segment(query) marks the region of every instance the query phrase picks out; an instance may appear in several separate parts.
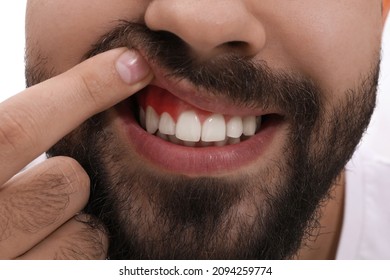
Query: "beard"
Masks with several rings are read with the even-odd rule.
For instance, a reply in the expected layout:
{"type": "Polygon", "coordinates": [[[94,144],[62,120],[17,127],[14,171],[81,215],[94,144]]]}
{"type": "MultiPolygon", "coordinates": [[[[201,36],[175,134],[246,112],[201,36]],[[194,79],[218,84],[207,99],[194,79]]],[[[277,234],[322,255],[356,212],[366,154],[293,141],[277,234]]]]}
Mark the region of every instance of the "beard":
{"type": "MultiPolygon", "coordinates": [[[[273,70],[263,61],[255,61],[236,55],[223,55],[204,61],[197,59],[185,43],[173,35],[165,32],[154,32],[134,23],[124,22],[101,38],[85,58],[116,47],[126,46],[144,50],[149,59],[170,70],[171,75],[179,79],[187,79],[196,87],[208,90],[210,94],[221,95],[240,106],[259,108],[279,108],[284,114],[282,120],[288,124],[288,134],[282,146],[265,165],[254,166],[248,173],[242,170],[223,176],[213,176],[191,177],[180,174],[171,174],[141,163],[134,151],[129,151],[118,136],[112,124],[117,116],[112,110],[96,115],[63,139],[48,151],[49,156],[69,156],[75,159],[84,167],[91,179],[91,197],[84,211],[94,216],[104,224],[111,240],[108,255],[112,259],[292,259],[304,242],[316,234],[319,224],[320,206],[326,201],[332,184],[350,158],[368,124],[374,108],[379,69],[379,58],[369,72],[351,88],[336,95],[338,100],[325,101],[325,91],[319,89],[312,80],[295,73],[273,70]]],[[[42,71],[33,66],[27,65],[27,79],[29,86],[42,81],[42,71]]]]}

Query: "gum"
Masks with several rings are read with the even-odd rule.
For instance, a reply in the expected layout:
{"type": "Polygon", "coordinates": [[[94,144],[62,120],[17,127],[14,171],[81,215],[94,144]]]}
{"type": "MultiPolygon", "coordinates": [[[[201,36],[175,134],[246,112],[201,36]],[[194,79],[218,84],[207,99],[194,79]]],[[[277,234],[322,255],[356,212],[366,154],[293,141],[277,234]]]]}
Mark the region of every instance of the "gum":
{"type": "MultiPolygon", "coordinates": [[[[201,123],[214,114],[214,113],[202,110],[191,105],[178,98],[166,90],[155,86],[150,85],[142,90],[138,96],[137,94],[138,104],[146,111],[147,106],[151,106],[155,110],[157,114],[161,116],[165,112],[169,113],[169,114],[176,123],[178,119],[182,112],[189,111],[194,111],[197,115],[201,123]]],[[[224,116],[226,121],[230,120],[231,116],[224,116]]]]}

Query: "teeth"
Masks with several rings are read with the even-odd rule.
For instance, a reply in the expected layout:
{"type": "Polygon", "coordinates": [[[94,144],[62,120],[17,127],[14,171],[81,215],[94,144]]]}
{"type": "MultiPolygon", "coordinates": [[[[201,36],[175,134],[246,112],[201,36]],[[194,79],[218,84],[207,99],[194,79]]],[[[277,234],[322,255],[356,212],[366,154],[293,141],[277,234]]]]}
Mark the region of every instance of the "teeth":
{"type": "Polygon", "coordinates": [[[151,106],[147,106],[146,113],[141,107],[139,111],[139,117],[141,125],[146,131],[174,144],[183,145],[191,147],[195,146],[200,147],[233,145],[239,143],[249,137],[255,135],[261,124],[261,117],[250,116],[242,118],[238,116],[232,117],[226,123],[224,115],[218,114],[214,114],[207,118],[202,125],[197,114],[193,111],[186,111],[180,114],[176,124],[169,113],[164,112],[160,117],[151,106]]]}
{"type": "Polygon", "coordinates": [[[205,142],[212,142],[223,141],[226,137],[226,127],[225,120],[223,116],[219,114],[216,114],[211,116],[203,123],[201,140],[205,142]]]}
{"type": "Polygon", "coordinates": [[[201,136],[202,125],[201,124],[198,117],[195,112],[191,111],[187,111],[187,112],[182,113],[179,118],[176,127],[176,137],[184,141],[198,142],[200,140],[201,136]]]}
{"type": "Polygon", "coordinates": [[[152,107],[148,106],[146,110],[146,130],[151,134],[155,134],[159,127],[159,117],[155,111],[152,107]]]}
{"type": "Polygon", "coordinates": [[[176,125],[174,121],[170,115],[168,113],[164,112],[161,116],[159,126],[159,131],[164,134],[169,135],[175,135],[176,129],[176,125]]]}
{"type": "Polygon", "coordinates": [[[243,117],[243,134],[246,136],[251,136],[255,135],[256,131],[256,117],[254,116],[243,117]]]}
{"type": "Polygon", "coordinates": [[[243,133],[243,125],[242,118],[240,117],[232,117],[227,124],[227,135],[228,137],[237,138],[241,137],[241,136],[243,133]]]}

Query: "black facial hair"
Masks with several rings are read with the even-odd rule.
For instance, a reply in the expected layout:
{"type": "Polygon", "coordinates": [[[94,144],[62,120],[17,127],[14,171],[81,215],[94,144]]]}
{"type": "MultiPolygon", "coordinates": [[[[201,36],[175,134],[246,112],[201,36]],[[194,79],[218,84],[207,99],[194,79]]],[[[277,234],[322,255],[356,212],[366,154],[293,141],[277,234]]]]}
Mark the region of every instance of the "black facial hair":
{"type": "MultiPolygon", "coordinates": [[[[124,46],[145,50],[147,58],[170,70],[172,77],[190,80],[196,87],[206,89],[212,94],[221,95],[233,101],[238,105],[257,108],[277,108],[284,112],[284,120],[289,123],[289,136],[282,148],[282,157],[275,158],[269,166],[258,170],[257,174],[243,174],[220,178],[212,177],[191,178],[178,174],[167,174],[145,166],[140,166],[126,158],[128,154],[110,125],[112,120],[108,111],[92,118],[57,144],[48,152],[49,156],[66,155],[78,160],[91,177],[92,185],[90,202],[84,211],[95,216],[104,223],[110,235],[109,258],[117,259],[291,259],[309,235],[315,234],[321,202],[326,201],[330,187],[352,154],[369,122],[374,107],[379,68],[379,63],[366,75],[346,92],[339,95],[343,97],[329,109],[324,99],[325,95],[310,78],[294,73],[271,70],[264,61],[256,61],[232,53],[223,54],[206,61],[200,60],[183,41],[168,32],[154,32],[141,25],[123,21],[119,26],[104,36],[83,59],[113,48],[124,46]],[[247,213],[238,212],[237,207],[244,204],[249,209],[247,213]]],[[[26,64],[28,86],[42,81],[33,77],[42,77],[42,68],[26,64]]]]}

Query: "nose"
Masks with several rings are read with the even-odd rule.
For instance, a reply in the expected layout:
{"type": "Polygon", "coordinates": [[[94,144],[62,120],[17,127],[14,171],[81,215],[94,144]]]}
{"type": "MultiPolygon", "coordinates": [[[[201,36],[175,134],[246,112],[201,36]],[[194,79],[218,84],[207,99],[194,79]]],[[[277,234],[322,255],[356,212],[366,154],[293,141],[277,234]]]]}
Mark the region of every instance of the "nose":
{"type": "Polygon", "coordinates": [[[261,51],[265,44],[266,39],[266,35],[264,27],[261,22],[246,6],[243,1],[237,0],[154,0],[149,5],[145,14],[145,24],[151,29],[157,31],[166,31],[174,34],[188,44],[197,54],[205,56],[212,56],[224,52],[233,52],[241,55],[250,57],[254,56],[261,51]]]}

